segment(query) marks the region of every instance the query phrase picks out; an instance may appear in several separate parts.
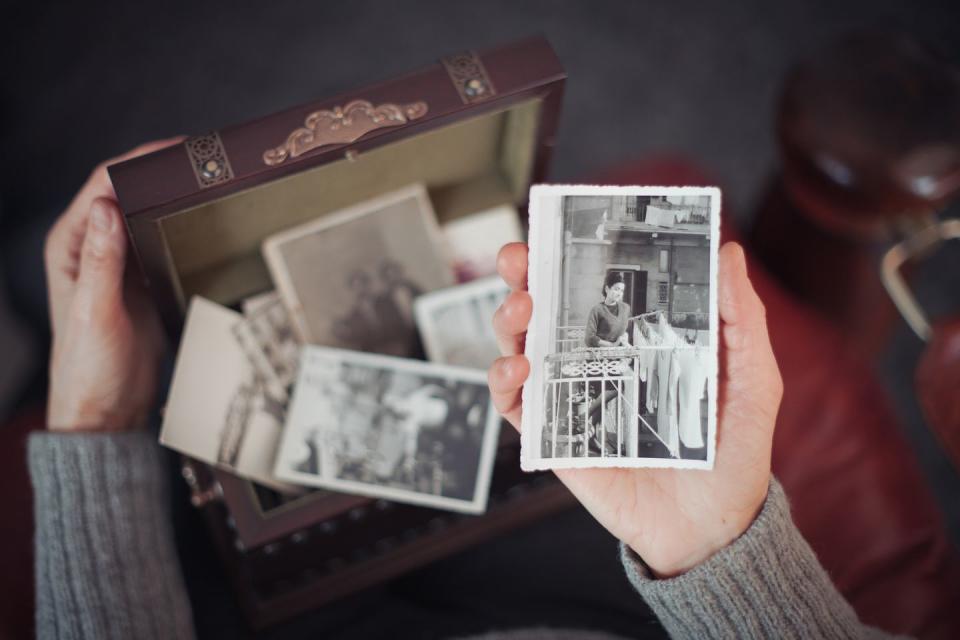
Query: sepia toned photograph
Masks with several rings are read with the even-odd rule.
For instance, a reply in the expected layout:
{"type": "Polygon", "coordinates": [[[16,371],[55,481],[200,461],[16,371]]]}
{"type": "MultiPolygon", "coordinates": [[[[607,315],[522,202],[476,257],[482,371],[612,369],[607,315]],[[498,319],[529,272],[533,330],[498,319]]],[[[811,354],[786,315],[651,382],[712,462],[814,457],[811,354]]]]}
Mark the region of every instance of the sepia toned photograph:
{"type": "Polygon", "coordinates": [[[194,297],[190,304],[163,416],[160,443],[186,455],[215,465],[279,491],[294,492],[299,490],[278,481],[273,474],[273,465],[284,420],[285,409],[283,401],[270,394],[264,381],[256,372],[243,348],[235,339],[234,327],[242,321],[242,315],[200,297],[194,297]]]}
{"type": "Polygon", "coordinates": [[[717,367],[717,269],[720,193],[716,188],[652,187],[536,186],[530,192],[529,288],[534,305],[525,348],[532,370],[523,390],[522,443],[521,466],[526,470],[578,467],[649,467],[712,468],[715,450],[717,367]]]}
{"type": "Polygon", "coordinates": [[[400,356],[412,356],[421,352],[412,309],[414,299],[424,293],[452,285],[454,279],[431,204],[422,185],[413,185],[272,236],[264,242],[263,253],[270,272],[300,340],[305,343],[400,356]]]}
{"type": "Polygon", "coordinates": [[[493,407],[483,372],[404,359],[312,346],[305,347],[299,374],[274,470],[278,478],[294,483],[466,513],[484,513],[499,432],[499,417],[493,407]]]}
{"type": "Polygon", "coordinates": [[[420,296],[415,302],[415,315],[428,360],[438,363],[472,368],[486,371],[500,355],[492,323],[493,314],[510,292],[509,288],[498,275],[420,296]]]}

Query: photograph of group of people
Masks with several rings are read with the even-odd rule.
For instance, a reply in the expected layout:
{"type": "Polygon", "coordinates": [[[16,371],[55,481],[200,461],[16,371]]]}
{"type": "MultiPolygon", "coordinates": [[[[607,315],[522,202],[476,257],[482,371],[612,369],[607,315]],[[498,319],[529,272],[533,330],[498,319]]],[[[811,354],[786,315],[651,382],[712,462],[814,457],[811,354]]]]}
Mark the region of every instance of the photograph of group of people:
{"type": "Polygon", "coordinates": [[[524,394],[524,466],[534,468],[569,466],[711,466],[715,438],[716,332],[715,280],[719,195],[708,189],[663,189],[607,187],[537,187],[531,195],[531,266],[530,289],[534,299],[534,315],[526,347],[532,370],[524,394]]]}

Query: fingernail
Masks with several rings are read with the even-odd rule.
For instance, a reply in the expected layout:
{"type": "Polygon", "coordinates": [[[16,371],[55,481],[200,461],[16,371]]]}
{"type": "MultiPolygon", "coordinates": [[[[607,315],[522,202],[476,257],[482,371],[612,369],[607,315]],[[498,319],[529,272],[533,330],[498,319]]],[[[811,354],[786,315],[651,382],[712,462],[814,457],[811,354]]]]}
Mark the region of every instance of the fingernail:
{"type": "Polygon", "coordinates": [[[92,227],[97,231],[107,233],[111,231],[114,223],[114,217],[108,209],[102,204],[95,202],[92,206],[90,214],[92,227]]]}

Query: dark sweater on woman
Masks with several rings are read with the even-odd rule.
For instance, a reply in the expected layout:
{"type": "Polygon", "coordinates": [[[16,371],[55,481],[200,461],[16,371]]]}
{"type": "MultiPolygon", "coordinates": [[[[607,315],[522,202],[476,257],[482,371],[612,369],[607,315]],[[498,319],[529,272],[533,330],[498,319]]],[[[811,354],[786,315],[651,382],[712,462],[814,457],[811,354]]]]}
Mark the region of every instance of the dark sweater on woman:
{"type": "Polygon", "coordinates": [[[607,305],[604,301],[593,307],[588,316],[585,331],[585,342],[588,347],[600,347],[599,339],[615,342],[626,332],[630,315],[630,307],[626,303],[618,302],[614,305],[607,305]]]}

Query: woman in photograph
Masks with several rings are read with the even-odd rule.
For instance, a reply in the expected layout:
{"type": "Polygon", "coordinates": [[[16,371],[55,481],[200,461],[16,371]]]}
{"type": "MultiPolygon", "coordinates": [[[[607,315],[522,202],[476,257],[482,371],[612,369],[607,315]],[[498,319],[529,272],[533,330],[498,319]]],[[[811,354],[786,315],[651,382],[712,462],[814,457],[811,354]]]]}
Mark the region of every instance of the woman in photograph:
{"type": "Polygon", "coordinates": [[[623,302],[625,285],[622,274],[618,272],[611,272],[606,275],[602,290],[603,299],[592,308],[587,319],[584,338],[586,346],[594,348],[601,347],[630,346],[627,331],[628,322],[631,315],[630,306],[623,302]]]}
{"type": "MultiPolygon", "coordinates": [[[[584,340],[587,347],[630,347],[627,329],[631,313],[630,306],[623,301],[625,283],[621,273],[612,271],[606,275],[602,289],[602,300],[591,309],[586,323],[584,340]]],[[[600,450],[600,432],[604,405],[617,397],[617,389],[609,384],[592,382],[589,386],[591,399],[587,409],[588,423],[594,427],[593,443],[598,454],[600,450]]],[[[609,434],[605,441],[607,453],[616,455],[616,420],[611,420],[613,428],[606,428],[609,434]]]]}

